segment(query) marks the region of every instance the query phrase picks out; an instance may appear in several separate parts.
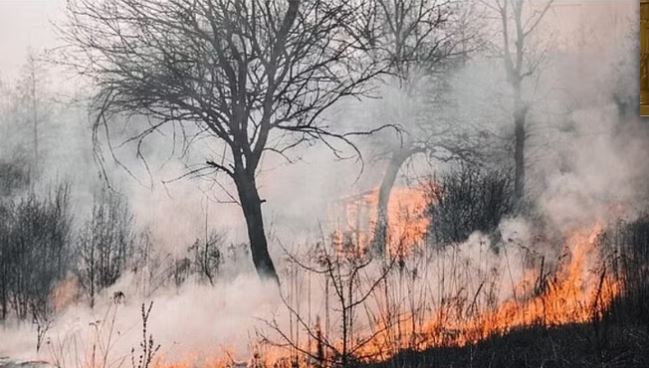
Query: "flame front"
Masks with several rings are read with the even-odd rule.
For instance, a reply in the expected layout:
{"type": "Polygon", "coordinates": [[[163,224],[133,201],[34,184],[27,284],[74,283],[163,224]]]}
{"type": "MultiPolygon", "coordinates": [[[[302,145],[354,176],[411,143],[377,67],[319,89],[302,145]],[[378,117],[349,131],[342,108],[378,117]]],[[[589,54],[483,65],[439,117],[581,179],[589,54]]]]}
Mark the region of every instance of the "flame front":
{"type": "MultiPolygon", "coordinates": [[[[452,342],[459,345],[480,340],[495,334],[501,334],[518,327],[540,324],[544,326],[553,326],[565,324],[586,322],[594,318],[599,318],[619,292],[620,286],[602,267],[596,240],[602,229],[599,224],[592,229],[577,231],[570,235],[565,243],[566,261],[540,293],[535,293],[530,277],[525,277],[517,287],[522,293],[498,306],[495,310],[481,315],[469,322],[460,322],[458,328],[464,332],[463,336],[452,342]]],[[[436,328],[433,322],[431,329],[436,328]]]]}
{"type": "Polygon", "coordinates": [[[577,230],[567,237],[564,246],[565,256],[556,273],[543,285],[539,285],[539,270],[530,270],[514,288],[513,296],[492,308],[473,315],[460,312],[453,308],[441,308],[433,313],[424,324],[421,332],[406,330],[399,333],[403,338],[395,344],[393,331],[385,326],[379,326],[387,332],[379,335],[367,349],[390,352],[381,355],[384,360],[405,347],[417,350],[422,350],[438,347],[461,346],[483,340],[492,336],[504,334],[514,329],[528,326],[539,325],[546,327],[585,322],[600,318],[620,292],[622,286],[603,265],[597,240],[602,231],[602,225],[597,225],[589,230],[577,230]],[[414,344],[411,337],[415,335],[418,337],[414,344]]]}
{"type": "MultiPolygon", "coordinates": [[[[395,293],[399,282],[412,282],[419,277],[416,270],[409,277],[399,270],[394,284],[385,279],[385,290],[374,294],[376,315],[355,331],[356,340],[368,337],[368,342],[354,353],[360,357],[370,357],[363,360],[384,360],[404,349],[423,350],[438,347],[461,346],[478,342],[492,336],[504,334],[518,328],[536,325],[545,327],[587,322],[601,317],[621,290],[622,285],[604,265],[598,239],[604,228],[598,223],[590,228],[575,230],[564,237],[563,249],[554,269],[544,272],[543,267],[528,267],[512,286],[511,295],[503,299],[496,298],[494,303],[477,306],[478,295],[486,294],[487,283],[483,281],[469,293],[469,285],[458,285],[456,292],[446,292],[437,305],[429,304],[425,307],[411,307],[409,312],[399,309],[407,297],[391,298],[388,294],[395,293]]],[[[297,346],[285,347],[261,343],[253,349],[252,358],[241,361],[234,359],[232,353],[221,353],[212,359],[185,358],[174,364],[158,359],[157,367],[227,367],[242,366],[253,367],[314,366],[307,357],[323,354],[314,338],[310,337],[297,346]]],[[[414,259],[422,256],[415,251],[424,243],[425,230],[429,223],[424,220],[425,199],[414,191],[396,190],[398,200],[391,201],[389,231],[402,235],[405,240],[398,245],[407,247],[407,255],[398,255],[414,259]]],[[[376,205],[376,190],[358,198],[345,206],[347,226],[355,231],[359,247],[353,253],[362,253],[369,244],[373,222],[377,219],[368,206],[376,205]],[[361,214],[367,222],[365,226],[359,226],[361,214]]],[[[433,281],[429,279],[421,282],[421,289],[408,289],[408,298],[417,292],[420,298],[434,298],[422,290],[433,281]]],[[[392,241],[389,256],[396,256],[397,242],[392,241]]],[[[343,343],[332,336],[328,342],[337,347],[343,343]]],[[[319,316],[313,330],[322,334],[319,316]]],[[[495,278],[494,283],[504,284],[506,278],[495,278]]],[[[327,366],[319,361],[318,366],[327,366]]]]}

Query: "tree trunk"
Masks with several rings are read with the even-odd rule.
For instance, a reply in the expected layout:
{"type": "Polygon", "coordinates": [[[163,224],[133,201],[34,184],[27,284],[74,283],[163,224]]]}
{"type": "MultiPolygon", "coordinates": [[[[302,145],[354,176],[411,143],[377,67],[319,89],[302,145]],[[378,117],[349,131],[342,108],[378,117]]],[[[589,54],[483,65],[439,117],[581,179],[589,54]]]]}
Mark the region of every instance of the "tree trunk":
{"type": "Polygon", "coordinates": [[[95,260],[94,249],[95,251],[95,245],[93,241],[91,244],[90,242],[91,250],[91,262],[89,272],[90,270],[89,276],[90,292],[89,290],[90,296],[90,308],[92,309],[94,308],[95,298],[95,283],[96,285],[95,269],[96,265],[95,260]]]}
{"type": "Polygon", "coordinates": [[[244,173],[235,174],[235,180],[243,213],[246,221],[251,253],[254,265],[259,276],[263,279],[271,279],[278,283],[280,282],[272,260],[268,251],[268,246],[263,221],[261,206],[262,202],[259,196],[254,177],[244,173]]]}
{"type": "Polygon", "coordinates": [[[410,149],[402,149],[394,152],[389,162],[387,167],[379,189],[377,208],[377,215],[372,244],[372,250],[375,255],[384,255],[387,248],[387,235],[389,219],[388,208],[390,199],[391,191],[394,186],[398,173],[401,167],[406,160],[414,152],[410,149]]]}
{"type": "Polygon", "coordinates": [[[0,320],[5,321],[7,317],[7,285],[8,281],[6,275],[6,273],[3,268],[2,288],[2,292],[0,296],[1,298],[0,305],[2,309],[2,315],[0,319],[0,320]]]}
{"type": "Polygon", "coordinates": [[[520,204],[524,197],[525,191],[525,159],[526,123],[527,108],[524,105],[520,98],[520,91],[516,91],[514,113],[515,144],[514,149],[515,172],[514,197],[516,205],[520,204]]]}

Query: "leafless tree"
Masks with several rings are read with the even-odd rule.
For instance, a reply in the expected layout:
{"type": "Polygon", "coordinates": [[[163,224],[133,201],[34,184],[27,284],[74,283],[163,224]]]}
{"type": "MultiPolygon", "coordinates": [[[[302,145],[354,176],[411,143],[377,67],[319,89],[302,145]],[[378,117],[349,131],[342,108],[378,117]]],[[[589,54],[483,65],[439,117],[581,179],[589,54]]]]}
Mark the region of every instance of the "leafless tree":
{"type": "MultiPolygon", "coordinates": [[[[136,247],[136,251],[140,256],[134,268],[149,273],[149,287],[155,289],[169,282],[173,282],[176,287],[182,287],[187,281],[191,281],[213,285],[218,281],[222,281],[225,274],[222,269],[232,258],[226,259],[226,251],[228,247],[224,233],[221,233],[213,230],[205,233],[205,239],[198,238],[187,248],[184,256],[179,256],[166,253],[162,253],[151,250],[149,245],[144,243],[136,247]]],[[[237,272],[229,272],[227,276],[232,277],[237,272]]],[[[232,251],[232,244],[228,250],[232,251]]]]}
{"type": "Polygon", "coordinates": [[[44,165],[42,161],[48,148],[44,138],[51,134],[50,122],[54,108],[54,104],[48,89],[49,72],[44,63],[36,52],[30,50],[18,78],[4,86],[0,85],[3,95],[3,100],[0,104],[0,110],[2,114],[0,118],[0,132],[11,139],[5,141],[0,153],[9,156],[17,156],[25,160],[32,177],[37,177],[44,165]]]}
{"type": "Polygon", "coordinates": [[[383,59],[387,63],[391,77],[387,79],[388,84],[395,82],[405,101],[386,102],[392,110],[403,110],[389,117],[400,128],[397,135],[383,135],[380,145],[383,150],[376,155],[386,161],[386,168],[379,187],[376,222],[373,239],[373,251],[382,255],[387,239],[388,209],[390,194],[401,169],[415,154],[426,154],[431,158],[445,161],[461,158],[468,159],[473,152],[468,135],[462,135],[451,117],[440,112],[451,104],[443,98],[449,87],[447,78],[450,71],[463,64],[470,52],[476,48],[477,32],[474,26],[469,24],[469,19],[474,16],[473,6],[469,3],[453,0],[408,0],[404,1],[386,0],[365,1],[362,21],[359,26],[362,31],[356,32],[375,48],[375,57],[383,59]]]}
{"type": "Polygon", "coordinates": [[[366,48],[350,35],[350,26],[358,15],[350,1],[299,0],[271,1],[251,0],[175,0],[162,2],[151,0],[108,0],[104,1],[76,0],[68,8],[69,21],[61,28],[69,45],[67,61],[74,60],[81,71],[91,76],[99,89],[95,99],[98,114],[95,125],[95,135],[109,127],[111,117],[118,113],[141,114],[153,119],[151,125],[131,139],[140,145],[146,137],[166,126],[174,126],[189,146],[198,137],[210,137],[215,144],[225,144],[224,154],[209,159],[192,173],[225,173],[234,183],[247,226],[253,263],[261,277],[278,278],[268,250],[261,205],[263,201],[255,179],[263,153],[272,152],[287,158],[289,151],[310,141],[321,141],[340,156],[341,152],[331,141],[337,139],[351,144],[349,135],[337,132],[322,118],[325,111],[344,97],[362,94],[366,82],[379,72],[378,63],[362,56],[366,48]]]}
{"type": "Polygon", "coordinates": [[[625,36],[618,46],[619,51],[615,54],[619,57],[614,59],[613,76],[613,85],[612,98],[617,108],[619,117],[621,121],[627,121],[632,120],[637,117],[640,101],[638,94],[642,83],[649,75],[646,74],[646,67],[649,63],[642,60],[647,58],[649,54],[642,54],[640,58],[629,58],[623,56],[636,54],[640,54],[640,46],[637,41],[639,26],[633,22],[632,23],[625,36]]]}
{"type": "Polygon", "coordinates": [[[53,311],[50,297],[58,281],[64,278],[70,264],[71,252],[69,245],[71,229],[71,221],[68,209],[68,187],[62,184],[41,198],[32,192],[21,198],[0,199],[0,319],[6,319],[12,311],[18,320],[24,320],[30,317],[38,324],[48,319],[53,311]]]}
{"type": "Polygon", "coordinates": [[[36,327],[36,352],[38,353],[42,347],[48,332],[51,327],[52,321],[51,319],[52,315],[51,311],[48,310],[41,307],[40,309],[36,304],[32,304],[32,322],[36,327]]]}
{"type": "Polygon", "coordinates": [[[132,228],[132,216],[127,206],[117,194],[105,189],[96,197],[91,217],[85,224],[79,235],[78,242],[78,253],[79,257],[78,272],[78,277],[83,289],[87,292],[91,308],[94,307],[96,295],[105,288],[114,284],[126,268],[129,259],[133,255],[135,240],[134,232],[132,228]]]}
{"type": "Polygon", "coordinates": [[[514,154],[514,193],[516,202],[520,202],[524,198],[525,192],[525,148],[528,135],[527,118],[531,102],[524,99],[524,82],[528,79],[536,77],[540,67],[546,59],[546,51],[534,46],[536,45],[530,40],[549,10],[554,0],[549,0],[533,5],[529,1],[521,0],[486,0],[482,3],[495,14],[500,24],[500,34],[502,38],[499,53],[502,58],[507,82],[511,87],[513,95],[514,154]]]}
{"type": "Polygon", "coordinates": [[[224,239],[223,235],[217,232],[210,232],[203,241],[198,239],[187,249],[192,262],[191,266],[200,279],[205,279],[212,285],[214,285],[215,280],[218,275],[219,269],[223,261],[223,256],[220,247],[222,247],[224,243],[224,239]]]}
{"type": "Polygon", "coordinates": [[[34,171],[38,172],[39,152],[39,111],[38,107],[39,101],[39,97],[37,93],[37,84],[40,82],[37,77],[37,71],[38,65],[33,53],[29,53],[26,66],[27,70],[28,93],[28,97],[30,101],[32,117],[31,118],[32,122],[33,142],[33,149],[34,171]]]}
{"type": "Polygon", "coordinates": [[[17,192],[25,189],[30,183],[30,174],[28,167],[27,160],[19,156],[15,156],[7,160],[0,160],[0,198],[13,196],[17,192]]]}

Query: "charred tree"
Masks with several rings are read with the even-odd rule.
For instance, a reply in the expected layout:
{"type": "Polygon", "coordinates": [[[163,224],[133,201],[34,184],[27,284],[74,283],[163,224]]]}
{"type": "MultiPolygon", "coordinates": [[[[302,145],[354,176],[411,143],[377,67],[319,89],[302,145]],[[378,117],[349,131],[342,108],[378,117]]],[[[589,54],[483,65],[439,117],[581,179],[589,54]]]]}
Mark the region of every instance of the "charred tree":
{"type": "Polygon", "coordinates": [[[363,56],[367,48],[351,32],[357,13],[354,3],[346,1],[303,0],[268,1],[254,0],[184,0],[165,2],[150,0],[110,0],[97,3],[85,0],[72,1],[68,9],[69,21],[63,29],[68,41],[65,60],[92,76],[100,91],[96,96],[97,116],[95,131],[103,131],[113,117],[122,113],[145,115],[154,122],[141,133],[132,139],[140,143],[152,133],[175,128],[187,148],[198,137],[208,137],[215,148],[212,152],[224,152],[216,157],[206,157],[206,165],[191,173],[211,174],[225,173],[237,191],[233,197],[240,205],[246,222],[253,261],[260,277],[278,280],[269,252],[263,219],[262,198],[255,180],[263,153],[272,152],[288,159],[288,152],[309,141],[320,141],[340,155],[329,140],[338,139],[352,145],[347,135],[333,130],[322,122],[321,114],[342,98],[363,93],[363,85],[380,71],[376,62],[363,56]]]}

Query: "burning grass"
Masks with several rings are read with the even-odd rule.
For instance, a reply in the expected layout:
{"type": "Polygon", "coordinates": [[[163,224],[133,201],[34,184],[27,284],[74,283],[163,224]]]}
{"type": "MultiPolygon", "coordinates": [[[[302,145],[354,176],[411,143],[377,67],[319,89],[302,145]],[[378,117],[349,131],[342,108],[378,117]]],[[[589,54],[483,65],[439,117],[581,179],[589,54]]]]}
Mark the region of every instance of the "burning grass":
{"type": "MultiPolygon", "coordinates": [[[[483,237],[464,244],[427,254],[425,249],[413,250],[412,256],[382,262],[357,257],[346,258],[338,253],[321,253],[312,264],[291,257],[292,269],[283,287],[284,302],[289,319],[288,327],[271,319],[257,334],[251,359],[238,359],[227,348],[212,358],[161,358],[155,363],[156,368],[215,367],[269,367],[377,365],[400,362],[397,366],[417,366],[439,352],[446,352],[458,362],[463,361],[457,357],[467,352],[478,358],[488,346],[504,346],[510,341],[531,341],[538,333],[550,340],[563,331],[577,332],[595,325],[603,320],[611,304],[619,295],[623,285],[606,266],[600,240],[604,228],[599,224],[587,229],[579,229],[567,235],[554,264],[545,258],[539,263],[529,251],[504,245],[498,252],[483,237]],[[523,266],[513,265],[518,260],[522,260],[523,266]],[[317,296],[314,290],[325,290],[317,296]]],[[[492,357],[496,365],[517,363],[492,357]]]]}
{"type": "MultiPolygon", "coordinates": [[[[153,319],[142,333],[142,341],[128,341],[135,348],[126,352],[111,351],[119,334],[116,321],[122,300],[114,300],[103,319],[91,322],[97,341],[86,344],[87,349],[74,346],[78,366],[110,368],[131,364],[135,368],[246,367],[329,367],[392,364],[400,366],[421,366],[427,361],[446,367],[441,357],[447,353],[450,362],[479,366],[488,360],[497,366],[523,366],[510,359],[495,356],[510,343],[518,344],[540,338],[546,346],[554,346],[555,336],[563,331],[587,336],[591,348],[599,351],[599,362],[609,359],[605,339],[623,335],[619,326],[609,330],[606,320],[612,305],[623,295],[626,285],[615,261],[603,224],[579,228],[557,237],[560,241],[546,239],[528,222],[518,219],[502,220],[497,237],[476,232],[462,243],[428,244],[424,217],[425,197],[418,194],[409,202],[395,201],[391,208],[391,247],[385,258],[375,259],[366,251],[372,227],[356,228],[357,243],[350,239],[354,251],[343,251],[335,241],[324,240],[304,254],[287,254],[281,265],[281,298],[266,302],[271,313],[257,314],[261,304],[252,290],[243,291],[239,300],[233,300],[232,290],[224,289],[222,302],[241,311],[243,304],[256,322],[233,332],[231,323],[224,324],[227,339],[205,341],[200,347],[181,341],[177,347],[165,340],[152,342],[161,319],[153,319]],[[488,347],[494,348],[494,357],[487,359],[488,347]],[[463,353],[475,357],[476,361],[462,359],[463,353]],[[98,346],[101,351],[101,359],[97,359],[98,346]]],[[[55,292],[55,304],[67,305],[76,283],[66,279],[55,292]]],[[[358,219],[367,198],[363,197],[345,209],[358,219]]],[[[227,309],[223,313],[211,309],[209,325],[227,318],[233,310],[227,309]]],[[[73,361],[65,358],[71,346],[49,347],[57,352],[56,362],[73,361]]],[[[214,291],[213,298],[221,294],[213,290],[224,285],[202,283],[199,292],[214,291]]],[[[158,299],[162,315],[168,315],[170,307],[163,304],[164,292],[158,299]]],[[[188,332],[198,323],[193,319],[185,322],[188,332]]],[[[639,341],[646,341],[646,335],[633,330],[639,341]]],[[[183,301],[182,307],[198,308],[183,301]]],[[[409,198],[409,191],[403,191],[404,198],[409,198]]]]}
{"type": "MultiPolygon", "coordinates": [[[[598,225],[591,229],[577,231],[568,236],[564,245],[563,258],[554,274],[547,281],[542,269],[529,269],[525,271],[522,278],[514,284],[511,296],[503,300],[481,308],[477,302],[485,283],[481,283],[472,298],[453,297],[444,307],[432,311],[421,327],[414,342],[411,335],[416,331],[412,329],[399,334],[407,339],[397,342],[396,347],[410,346],[411,349],[420,351],[440,347],[459,347],[469,344],[473,344],[496,335],[501,335],[518,328],[537,325],[549,327],[588,322],[595,318],[600,318],[620,292],[621,284],[607,272],[601,259],[598,238],[602,231],[602,226],[598,225]]],[[[382,334],[376,338],[371,348],[384,351],[386,345],[396,345],[387,343],[391,338],[382,334]]]]}

